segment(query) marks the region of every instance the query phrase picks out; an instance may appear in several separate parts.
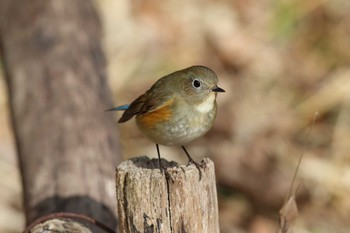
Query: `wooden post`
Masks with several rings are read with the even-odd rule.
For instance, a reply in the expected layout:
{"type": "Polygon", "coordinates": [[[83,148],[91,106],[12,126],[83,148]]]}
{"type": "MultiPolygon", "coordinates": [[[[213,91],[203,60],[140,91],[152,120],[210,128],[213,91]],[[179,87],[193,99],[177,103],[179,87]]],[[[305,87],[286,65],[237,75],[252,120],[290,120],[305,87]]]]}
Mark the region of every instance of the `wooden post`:
{"type": "Polygon", "coordinates": [[[119,233],[144,232],[170,232],[199,232],[203,233],[207,232],[214,233],[219,232],[217,195],[215,178],[214,165],[211,160],[205,159],[202,163],[202,177],[199,181],[199,173],[197,169],[194,165],[186,166],[179,166],[175,163],[162,160],[163,166],[167,167],[166,172],[161,173],[158,167],[158,163],[157,159],[150,159],[146,157],[139,157],[124,162],[119,165],[116,172],[116,178],[119,233]]]}

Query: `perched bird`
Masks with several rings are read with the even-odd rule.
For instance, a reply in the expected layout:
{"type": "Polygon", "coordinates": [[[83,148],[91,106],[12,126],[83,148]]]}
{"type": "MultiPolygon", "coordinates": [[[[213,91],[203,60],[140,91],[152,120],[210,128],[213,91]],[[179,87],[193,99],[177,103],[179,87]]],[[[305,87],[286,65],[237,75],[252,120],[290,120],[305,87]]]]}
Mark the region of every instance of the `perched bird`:
{"type": "Polygon", "coordinates": [[[217,108],[216,100],[217,92],[225,92],[222,88],[218,87],[218,80],[216,75],[210,68],[203,66],[193,66],[191,67],[177,71],[161,78],[147,91],[136,99],[129,105],[124,105],[107,110],[108,111],[114,111],[125,110],[118,122],[123,123],[135,116],[138,128],[152,141],[155,143],[158,155],[159,167],[162,171],[160,160],[159,144],[169,146],[174,145],[181,146],[189,160],[189,164],[193,163],[200,172],[199,166],[201,165],[193,160],[185,148],[184,145],[207,133],[212,126],[216,116],[217,108]]]}

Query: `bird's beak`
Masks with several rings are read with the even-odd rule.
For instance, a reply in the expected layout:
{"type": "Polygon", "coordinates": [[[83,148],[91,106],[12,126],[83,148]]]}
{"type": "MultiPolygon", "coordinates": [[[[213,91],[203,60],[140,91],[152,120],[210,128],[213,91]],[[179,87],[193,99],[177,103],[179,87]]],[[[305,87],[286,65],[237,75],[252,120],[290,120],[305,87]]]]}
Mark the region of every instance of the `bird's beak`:
{"type": "Polygon", "coordinates": [[[211,90],[214,92],[225,92],[225,90],[217,86],[214,86],[211,90]]]}

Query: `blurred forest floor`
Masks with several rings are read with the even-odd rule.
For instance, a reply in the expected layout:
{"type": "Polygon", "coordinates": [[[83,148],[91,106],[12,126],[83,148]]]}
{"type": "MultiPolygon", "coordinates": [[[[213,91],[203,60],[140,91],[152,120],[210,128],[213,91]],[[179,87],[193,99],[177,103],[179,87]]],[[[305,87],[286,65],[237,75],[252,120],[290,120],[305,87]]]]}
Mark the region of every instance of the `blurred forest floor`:
{"type": "MultiPolygon", "coordinates": [[[[300,154],[305,150],[303,159],[297,178],[299,215],[294,232],[349,232],[350,226],[350,53],[350,1],[341,0],[327,1],[318,0],[300,1],[287,0],[277,1],[262,0],[144,1],[128,1],[96,0],[105,33],[105,51],[107,56],[109,78],[116,105],[128,103],[146,90],[159,78],[168,73],[196,64],[208,65],[218,74],[220,86],[227,91],[218,96],[218,116],[213,129],[204,137],[188,145],[189,152],[198,160],[208,156],[215,162],[218,182],[220,213],[221,233],[241,232],[260,233],[275,232],[278,221],[278,213],[287,194],[300,154]],[[318,115],[310,137],[308,133],[316,111],[318,115]]],[[[1,77],[0,87],[0,232],[17,233],[23,230],[24,222],[21,201],[21,185],[16,160],[15,146],[10,124],[5,82],[1,77]]],[[[155,146],[141,135],[134,123],[116,125],[115,130],[121,131],[124,159],[141,155],[156,156],[155,146]]],[[[186,158],[178,147],[160,147],[163,157],[185,164],[186,158]]]]}

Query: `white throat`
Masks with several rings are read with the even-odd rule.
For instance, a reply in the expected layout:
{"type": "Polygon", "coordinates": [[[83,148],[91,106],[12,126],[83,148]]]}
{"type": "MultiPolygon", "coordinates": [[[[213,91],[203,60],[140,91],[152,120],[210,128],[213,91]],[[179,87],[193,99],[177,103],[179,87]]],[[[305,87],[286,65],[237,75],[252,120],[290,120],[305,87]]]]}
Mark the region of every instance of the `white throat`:
{"type": "Polygon", "coordinates": [[[208,97],[207,97],[205,101],[204,101],[198,105],[196,107],[197,110],[202,113],[207,113],[213,109],[214,105],[215,97],[215,93],[210,93],[208,97]]]}

